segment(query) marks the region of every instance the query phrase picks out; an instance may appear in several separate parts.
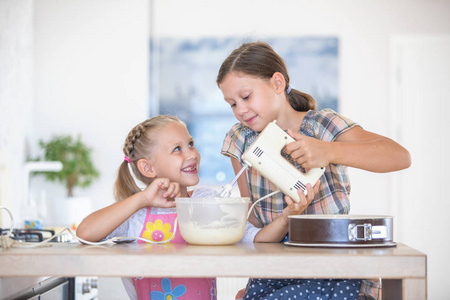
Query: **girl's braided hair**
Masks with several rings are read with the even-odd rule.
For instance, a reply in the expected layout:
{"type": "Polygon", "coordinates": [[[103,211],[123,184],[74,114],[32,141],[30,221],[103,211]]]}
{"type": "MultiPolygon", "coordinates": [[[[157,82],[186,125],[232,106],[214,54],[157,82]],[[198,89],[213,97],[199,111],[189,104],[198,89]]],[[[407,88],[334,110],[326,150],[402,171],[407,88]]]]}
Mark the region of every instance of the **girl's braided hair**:
{"type": "Polygon", "coordinates": [[[136,193],[141,191],[134,179],[133,175],[140,181],[148,185],[151,183],[152,179],[142,175],[138,169],[137,162],[141,159],[150,159],[153,154],[154,148],[158,141],[156,139],[158,131],[162,130],[167,123],[178,122],[184,123],[175,116],[163,115],[159,115],[157,116],[146,120],[135,126],[129,133],[125,141],[123,148],[123,152],[128,159],[133,174],[130,173],[130,169],[126,160],[123,161],[119,167],[118,173],[114,188],[114,193],[116,201],[120,201],[129,197],[136,193]]]}

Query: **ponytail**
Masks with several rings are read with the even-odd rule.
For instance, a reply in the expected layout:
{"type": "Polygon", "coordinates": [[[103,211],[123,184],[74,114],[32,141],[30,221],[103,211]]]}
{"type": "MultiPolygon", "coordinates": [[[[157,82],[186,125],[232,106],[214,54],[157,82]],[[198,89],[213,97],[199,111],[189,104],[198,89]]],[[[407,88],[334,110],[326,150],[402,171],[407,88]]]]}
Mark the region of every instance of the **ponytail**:
{"type": "Polygon", "coordinates": [[[128,162],[124,160],[119,167],[117,177],[115,183],[114,190],[114,194],[116,201],[119,201],[127,198],[141,191],[141,190],[137,185],[133,177],[130,172],[131,167],[128,166],[128,162]]]}
{"type": "Polygon", "coordinates": [[[290,104],[296,111],[300,111],[317,110],[316,103],[315,99],[310,95],[308,94],[295,89],[291,89],[291,90],[287,95],[288,100],[290,104]]]}

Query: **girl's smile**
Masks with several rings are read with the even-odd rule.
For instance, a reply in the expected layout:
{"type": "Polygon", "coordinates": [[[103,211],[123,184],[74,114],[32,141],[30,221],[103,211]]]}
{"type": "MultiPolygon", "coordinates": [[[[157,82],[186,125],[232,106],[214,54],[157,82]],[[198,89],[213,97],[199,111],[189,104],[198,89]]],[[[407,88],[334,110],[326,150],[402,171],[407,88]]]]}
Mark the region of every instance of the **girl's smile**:
{"type": "Polygon", "coordinates": [[[257,116],[256,114],[255,116],[251,117],[249,119],[243,120],[246,122],[244,123],[250,124],[254,121],[256,121],[254,120],[258,117],[257,116]]]}
{"type": "Polygon", "coordinates": [[[181,169],[182,172],[190,173],[195,174],[199,173],[198,172],[197,166],[196,164],[192,164],[188,166],[181,169]]]}

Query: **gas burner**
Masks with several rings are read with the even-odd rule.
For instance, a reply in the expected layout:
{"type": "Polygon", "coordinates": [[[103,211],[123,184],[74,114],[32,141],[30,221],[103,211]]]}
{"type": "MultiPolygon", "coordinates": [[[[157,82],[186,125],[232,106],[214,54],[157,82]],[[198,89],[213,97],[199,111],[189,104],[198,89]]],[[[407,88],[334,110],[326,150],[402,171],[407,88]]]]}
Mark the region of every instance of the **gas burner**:
{"type": "MultiPolygon", "coordinates": [[[[54,230],[40,229],[14,229],[11,234],[11,238],[17,241],[28,242],[42,242],[42,241],[51,237],[56,234],[54,230]]],[[[9,231],[9,229],[4,229],[0,228],[0,234],[7,234],[9,231]]],[[[55,238],[50,241],[53,242],[62,242],[57,238],[55,238]]]]}

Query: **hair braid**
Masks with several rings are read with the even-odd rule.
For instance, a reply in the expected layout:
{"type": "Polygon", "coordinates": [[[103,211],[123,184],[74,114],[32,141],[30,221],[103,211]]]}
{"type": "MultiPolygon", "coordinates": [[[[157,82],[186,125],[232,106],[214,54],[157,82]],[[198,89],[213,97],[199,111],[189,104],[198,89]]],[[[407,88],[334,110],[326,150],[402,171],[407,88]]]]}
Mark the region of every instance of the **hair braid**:
{"type": "Polygon", "coordinates": [[[131,130],[126,139],[123,149],[124,154],[129,157],[130,161],[134,161],[133,158],[133,149],[134,151],[136,141],[138,141],[141,136],[145,133],[146,128],[145,124],[141,123],[140,123],[131,130]]]}

